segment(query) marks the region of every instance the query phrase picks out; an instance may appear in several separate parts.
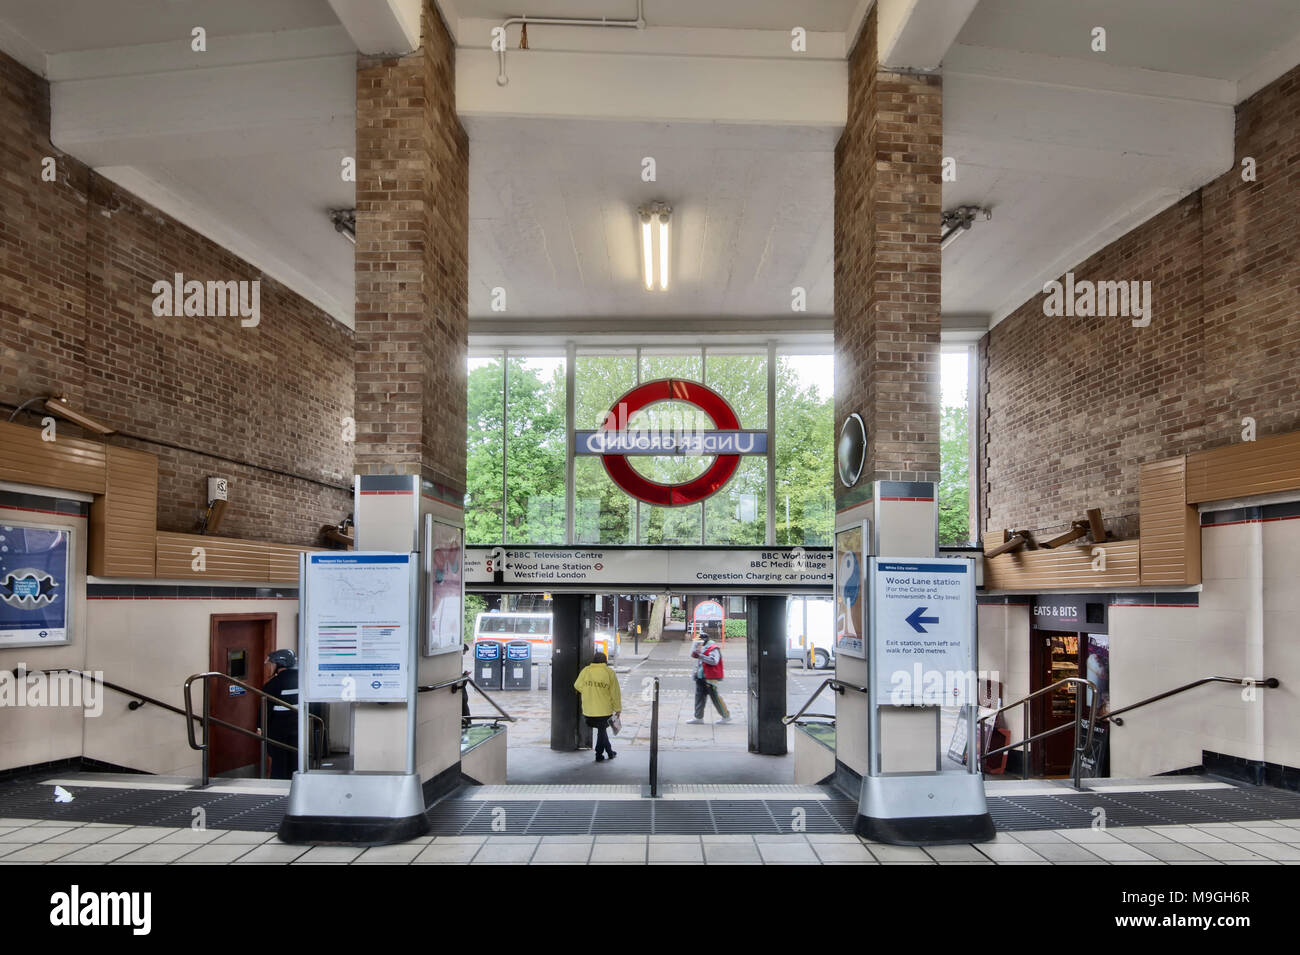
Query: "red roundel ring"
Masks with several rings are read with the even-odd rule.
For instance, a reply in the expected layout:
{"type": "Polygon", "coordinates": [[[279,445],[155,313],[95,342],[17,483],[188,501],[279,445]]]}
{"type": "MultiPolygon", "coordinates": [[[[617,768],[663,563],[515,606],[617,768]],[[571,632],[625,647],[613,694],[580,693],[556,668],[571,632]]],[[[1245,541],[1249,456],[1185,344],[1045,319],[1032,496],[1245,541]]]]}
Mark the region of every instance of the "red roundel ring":
{"type": "MultiPolygon", "coordinates": [[[[740,455],[716,455],[713,463],[704,473],[686,483],[669,485],[651,481],[636,471],[624,455],[605,454],[601,457],[605,469],[614,483],[636,499],[658,506],[674,507],[697,503],[717,492],[730,480],[740,463],[740,455]]],[[[639,385],[626,393],[614,403],[611,414],[616,423],[619,419],[620,406],[625,406],[623,421],[630,420],[635,413],[654,403],[669,400],[683,401],[701,409],[719,430],[740,430],[740,423],[734,411],[721,395],[699,383],[676,379],[661,379],[639,385]]],[[[607,431],[618,431],[617,427],[601,427],[607,431]]]]}

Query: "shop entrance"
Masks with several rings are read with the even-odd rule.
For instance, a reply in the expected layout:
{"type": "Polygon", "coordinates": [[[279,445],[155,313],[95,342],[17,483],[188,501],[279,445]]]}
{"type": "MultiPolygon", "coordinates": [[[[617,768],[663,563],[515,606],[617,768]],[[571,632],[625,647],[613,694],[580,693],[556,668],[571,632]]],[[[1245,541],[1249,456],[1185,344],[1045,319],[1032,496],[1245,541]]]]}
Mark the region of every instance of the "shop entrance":
{"type": "MultiPolygon", "coordinates": [[[[1098,689],[1097,712],[1099,717],[1109,711],[1109,678],[1108,598],[1104,595],[1049,594],[1035,597],[1031,605],[1030,690],[1035,691],[1071,676],[1090,680],[1098,689]]],[[[1092,699],[1076,683],[1031,702],[1031,733],[1036,734],[1074,721],[1076,694],[1081,693],[1085,721],[1092,699]]],[[[1038,776],[1064,776],[1072,773],[1074,734],[1064,731],[1031,746],[1030,771],[1038,776]]],[[[1109,774],[1108,745],[1108,724],[1101,720],[1094,729],[1091,749],[1083,755],[1083,775],[1101,778],[1109,774]]]]}
{"type": "MultiPolygon", "coordinates": [[[[1080,663],[1079,633],[1035,630],[1032,642],[1031,693],[1061,680],[1081,676],[1080,663]]],[[[1078,685],[1071,684],[1036,699],[1031,705],[1031,736],[1071,722],[1075,717],[1075,696],[1078,685]]],[[[1074,737],[1071,733],[1061,732],[1035,743],[1031,748],[1031,771],[1037,776],[1066,776],[1072,769],[1074,737]]]]}

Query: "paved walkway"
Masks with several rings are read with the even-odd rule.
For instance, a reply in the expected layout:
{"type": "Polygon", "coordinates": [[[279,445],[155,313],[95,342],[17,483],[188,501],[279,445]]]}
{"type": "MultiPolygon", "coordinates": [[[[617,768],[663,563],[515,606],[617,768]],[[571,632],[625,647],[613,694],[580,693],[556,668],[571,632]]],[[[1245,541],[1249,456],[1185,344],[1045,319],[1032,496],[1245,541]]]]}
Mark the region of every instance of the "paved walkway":
{"type": "Polygon", "coordinates": [[[269,833],[118,826],[0,818],[0,864],[410,864],[1082,864],[1203,865],[1226,864],[1300,864],[1300,820],[1131,828],[1054,830],[1002,833],[991,843],[925,848],[885,846],[850,835],[710,835],[482,836],[426,837],[398,845],[374,848],[288,846],[269,833]]]}
{"type": "MultiPolygon", "coordinates": [[[[748,706],[746,640],[732,637],[724,646],[724,661],[728,675],[722,685],[721,694],[732,720],[724,725],[710,702],[706,702],[704,724],[692,724],[695,687],[693,675],[697,662],[690,657],[691,641],[671,640],[641,644],[637,654],[629,641],[613,664],[619,679],[623,697],[622,728],[614,747],[649,749],[653,678],[660,677],[660,748],[664,751],[747,751],[748,706]]],[[[550,746],[551,689],[523,691],[499,691],[491,694],[517,721],[509,726],[508,745],[513,759],[516,750],[550,746]]],[[[832,671],[807,670],[791,662],[787,671],[787,703],[796,709],[832,671]]],[[[818,700],[818,711],[834,713],[835,694],[827,692],[818,700]]],[[[470,695],[474,715],[489,715],[491,707],[470,695]]]]}

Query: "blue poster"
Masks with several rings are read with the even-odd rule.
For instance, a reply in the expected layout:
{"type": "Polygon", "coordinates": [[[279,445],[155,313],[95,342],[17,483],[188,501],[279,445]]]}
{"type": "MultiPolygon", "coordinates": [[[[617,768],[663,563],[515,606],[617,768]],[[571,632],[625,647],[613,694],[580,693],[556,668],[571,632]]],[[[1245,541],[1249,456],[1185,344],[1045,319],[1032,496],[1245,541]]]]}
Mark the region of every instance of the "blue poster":
{"type": "Polygon", "coordinates": [[[17,525],[0,525],[0,646],[58,644],[68,642],[69,550],[69,530],[17,525]]]}

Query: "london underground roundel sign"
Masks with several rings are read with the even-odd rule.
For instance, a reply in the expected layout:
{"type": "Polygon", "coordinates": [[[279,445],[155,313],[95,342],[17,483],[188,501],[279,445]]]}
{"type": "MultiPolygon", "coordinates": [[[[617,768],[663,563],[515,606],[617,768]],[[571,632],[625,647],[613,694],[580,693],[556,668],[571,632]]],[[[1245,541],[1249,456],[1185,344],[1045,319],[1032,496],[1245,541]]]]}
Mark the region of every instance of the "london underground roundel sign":
{"type": "Polygon", "coordinates": [[[575,454],[601,457],[606,471],[617,486],[638,500],[658,506],[675,507],[700,502],[723,488],[734,474],[744,454],[767,454],[767,432],[741,429],[737,415],[721,395],[701,383],[678,379],[662,379],[641,384],[618,398],[597,431],[575,431],[575,454]],[[635,414],[653,404],[672,400],[692,405],[704,412],[715,426],[713,430],[683,429],[630,429],[628,423],[635,414]],[[647,479],[630,464],[630,455],[713,457],[711,465],[699,476],[678,484],[664,484],[647,479]]]}

